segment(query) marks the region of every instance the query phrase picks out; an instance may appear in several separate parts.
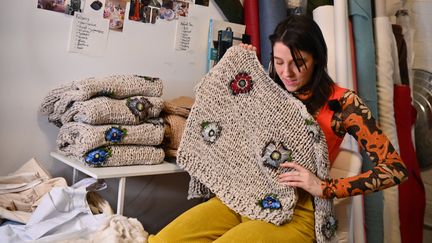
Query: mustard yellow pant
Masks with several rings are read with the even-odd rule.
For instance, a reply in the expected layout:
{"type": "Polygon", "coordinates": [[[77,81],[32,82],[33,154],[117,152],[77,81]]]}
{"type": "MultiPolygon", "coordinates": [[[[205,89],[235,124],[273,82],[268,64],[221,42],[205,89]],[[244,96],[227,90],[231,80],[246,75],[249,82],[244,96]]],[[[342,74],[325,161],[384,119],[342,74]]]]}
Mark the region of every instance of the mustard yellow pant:
{"type": "Polygon", "coordinates": [[[314,219],[314,213],[312,199],[311,195],[302,191],[299,195],[299,200],[294,212],[294,216],[291,222],[279,226],[259,220],[251,220],[236,213],[223,204],[219,199],[215,197],[190,209],[178,217],[164,228],[157,235],[149,235],[148,243],[200,243],[213,242],[222,243],[226,242],[233,243],[239,243],[243,242],[254,243],[302,242],[315,242],[314,219]]]}

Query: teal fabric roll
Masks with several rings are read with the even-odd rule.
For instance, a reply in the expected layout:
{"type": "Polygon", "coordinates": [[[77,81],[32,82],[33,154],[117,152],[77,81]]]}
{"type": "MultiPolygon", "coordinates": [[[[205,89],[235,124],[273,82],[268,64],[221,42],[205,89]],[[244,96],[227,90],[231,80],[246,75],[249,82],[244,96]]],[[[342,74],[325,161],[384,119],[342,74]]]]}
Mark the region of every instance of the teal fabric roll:
{"type": "Polygon", "coordinates": [[[269,37],[273,32],[278,23],[285,19],[287,10],[286,5],[284,0],[259,0],[259,10],[260,22],[259,26],[260,30],[261,50],[261,62],[266,70],[268,68],[272,49],[269,37]]]}
{"type": "MultiPolygon", "coordinates": [[[[356,74],[358,83],[358,93],[370,109],[374,117],[378,119],[377,96],[376,79],[375,52],[372,17],[372,7],[370,1],[356,0],[349,0],[349,14],[352,18],[356,56],[357,70],[356,74]]],[[[383,227],[383,197],[382,192],[365,195],[365,214],[366,236],[368,243],[382,243],[384,239],[383,227]]],[[[366,153],[362,151],[363,160],[362,171],[373,169],[373,165],[366,153]]]]}

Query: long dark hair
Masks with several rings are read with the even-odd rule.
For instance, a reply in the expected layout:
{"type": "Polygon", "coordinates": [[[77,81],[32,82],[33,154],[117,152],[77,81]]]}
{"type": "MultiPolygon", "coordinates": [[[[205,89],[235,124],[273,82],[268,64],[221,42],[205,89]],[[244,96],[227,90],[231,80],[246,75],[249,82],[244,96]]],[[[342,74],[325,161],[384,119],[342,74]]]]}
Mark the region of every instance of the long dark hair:
{"type": "MultiPolygon", "coordinates": [[[[289,48],[294,60],[296,66],[299,69],[304,60],[299,51],[304,51],[310,53],[314,60],[314,66],[309,68],[314,68],[311,80],[295,93],[312,93],[309,97],[302,101],[306,106],[310,114],[315,115],[318,110],[327,102],[333,90],[333,81],[327,72],[327,47],[322,33],[318,25],[309,17],[302,15],[289,15],[286,19],[278,24],[273,33],[269,38],[273,49],[275,42],[281,42],[289,48]]],[[[285,88],[282,81],[275,71],[274,62],[274,55],[272,49],[270,67],[270,76],[276,83],[285,88]]]]}

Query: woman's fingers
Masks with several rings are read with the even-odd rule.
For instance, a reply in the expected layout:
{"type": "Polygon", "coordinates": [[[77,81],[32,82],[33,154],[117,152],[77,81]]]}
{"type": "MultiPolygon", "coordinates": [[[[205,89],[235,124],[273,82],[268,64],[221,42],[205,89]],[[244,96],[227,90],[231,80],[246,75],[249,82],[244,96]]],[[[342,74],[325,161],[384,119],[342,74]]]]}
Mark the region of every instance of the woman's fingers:
{"type": "Polygon", "coordinates": [[[247,50],[254,51],[256,51],[256,47],[252,45],[243,43],[240,43],[239,46],[247,50]]]}

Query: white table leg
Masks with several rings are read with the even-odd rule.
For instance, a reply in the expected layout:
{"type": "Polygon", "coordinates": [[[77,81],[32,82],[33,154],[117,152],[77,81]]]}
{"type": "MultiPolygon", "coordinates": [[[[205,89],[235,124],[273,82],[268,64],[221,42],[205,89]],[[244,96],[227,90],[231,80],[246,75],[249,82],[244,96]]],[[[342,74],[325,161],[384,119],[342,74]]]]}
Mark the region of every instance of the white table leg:
{"type": "Polygon", "coordinates": [[[78,173],[76,168],[73,168],[72,184],[72,185],[76,183],[77,177],[77,175],[78,173]]]}
{"type": "Polygon", "coordinates": [[[118,194],[117,210],[117,214],[121,215],[123,214],[124,200],[125,189],[126,177],[122,177],[119,179],[118,194]]]}

